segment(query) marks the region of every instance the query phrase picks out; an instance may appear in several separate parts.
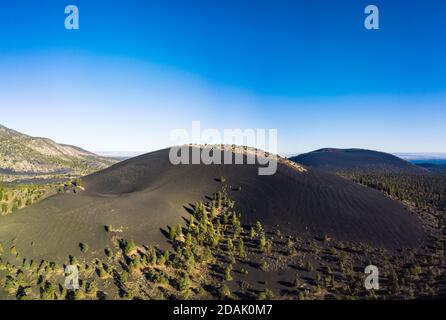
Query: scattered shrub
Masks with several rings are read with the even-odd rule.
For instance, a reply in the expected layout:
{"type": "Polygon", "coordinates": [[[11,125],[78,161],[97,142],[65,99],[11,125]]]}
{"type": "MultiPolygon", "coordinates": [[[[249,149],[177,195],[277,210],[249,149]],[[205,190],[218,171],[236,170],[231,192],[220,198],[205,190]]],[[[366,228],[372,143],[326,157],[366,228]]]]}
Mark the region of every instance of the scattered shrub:
{"type": "Polygon", "coordinates": [[[274,297],[274,295],[272,291],[267,288],[264,288],[266,289],[258,294],[258,299],[261,300],[272,300],[274,297]]]}
{"type": "Polygon", "coordinates": [[[231,296],[231,294],[230,290],[227,285],[222,285],[219,289],[218,291],[219,295],[220,298],[223,299],[231,296]]]}

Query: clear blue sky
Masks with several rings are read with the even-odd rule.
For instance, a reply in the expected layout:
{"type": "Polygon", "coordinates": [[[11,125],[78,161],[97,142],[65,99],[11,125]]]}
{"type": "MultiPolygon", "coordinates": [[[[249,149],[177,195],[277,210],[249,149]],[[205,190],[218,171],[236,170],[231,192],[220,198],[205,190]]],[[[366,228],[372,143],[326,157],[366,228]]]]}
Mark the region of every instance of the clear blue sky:
{"type": "Polygon", "coordinates": [[[193,120],[200,120],[204,128],[278,128],[280,153],[296,153],[324,147],[360,147],[392,152],[446,152],[446,2],[439,0],[424,1],[298,0],[187,0],[129,1],[73,0],[69,1],[37,0],[23,1],[3,0],[0,9],[0,123],[28,134],[49,137],[59,142],[77,145],[94,151],[117,150],[148,151],[168,146],[170,131],[175,128],[189,129],[193,120]],[[76,4],[80,11],[80,31],[67,31],[64,27],[64,9],[67,4],[76,4]],[[363,28],[366,4],[376,4],[380,10],[380,30],[370,31],[363,28]]]}

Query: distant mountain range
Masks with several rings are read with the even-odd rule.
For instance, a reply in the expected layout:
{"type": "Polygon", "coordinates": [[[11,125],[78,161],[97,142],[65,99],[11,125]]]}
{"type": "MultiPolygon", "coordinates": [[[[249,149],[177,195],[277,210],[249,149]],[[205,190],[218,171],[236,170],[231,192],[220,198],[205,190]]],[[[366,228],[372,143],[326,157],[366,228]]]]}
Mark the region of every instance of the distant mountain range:
{"type": "Polygon", "coordinates": [[[289,159],[309,167],[333,172],[342,171],[378,171],[389,172],[412,173],[428,173],[427,169],[416,165],[393,155],[387,153],[363,149],[347,149],[326,148],[292,157],[289,159]]]}
{"type": "Polygon", "coordinates": [[[446,153],[395,153],[393,154],[405,160],[412,162],[439,162],[446,163],[446,153]]]}
{"type": "Polygon", "coordinates": [[[46,138],[32,137],[0,125],[0,176],[2,176],[2,180],[14,180],[14,177],[26,176],[29,177],[49,176],[80,175],[88,174],[98,170],[105,168],[118,161],[113,159],[99,156],[95,154],[75,146],[60,144],[46,138]]]}

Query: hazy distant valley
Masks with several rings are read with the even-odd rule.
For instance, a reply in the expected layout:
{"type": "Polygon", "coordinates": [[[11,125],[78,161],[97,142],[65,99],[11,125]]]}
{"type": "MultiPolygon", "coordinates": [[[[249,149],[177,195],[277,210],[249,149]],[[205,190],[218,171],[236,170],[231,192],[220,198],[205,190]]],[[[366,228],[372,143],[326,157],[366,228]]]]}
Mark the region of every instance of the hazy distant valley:
{"type": "Polygon", "coordinates": [[[276,175],[258,176],[258,165],[171,165],[167,148],[119,162],[95,155],[80,148],[57,144],[48,139],[34,138],[0,127],[0,143],[2,179],[3,186],[0,190],[0,204],[5,210],[0,218],[0,297],[11,299],[354,299],[402,299],[444,297],[444,218],[446,195],[446,176],[424,166],[418,166],[386,153],[357,149],[323,149],[288,159],[280,158],[276,175]],[[379,266],[382,277],[381,289],[369,292],[363,288],[364,267],[371,263],[379,266]],[[78,266],[81,288],[73,291],[64,288],[64,265],[78,266]],[[31,178],[40,183],[23,183],[31,178]]]}

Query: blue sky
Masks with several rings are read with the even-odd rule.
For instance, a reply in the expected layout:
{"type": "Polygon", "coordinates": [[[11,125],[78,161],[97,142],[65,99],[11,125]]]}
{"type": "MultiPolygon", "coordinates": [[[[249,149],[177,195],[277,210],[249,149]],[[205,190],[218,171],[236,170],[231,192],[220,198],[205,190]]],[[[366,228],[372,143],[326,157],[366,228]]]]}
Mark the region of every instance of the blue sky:
{"type": "Polygon", "coordinates": [[[42,0],[22,1],[4,0],[0,8],[0,123],[28,134],[49,137],[59,142],[73,144],[95,151],[115,150],[132,151],[150,151],[170,145],[169,134],[175,128],[190,129],[192,120],[200,120],[203,128],[277,128],[280,153],[297,153],[324,147],[360,147],[392,152],[446,152],[446,47],[445,2],[441,1],[363,1],[359,0],[313,1],[258,0],[118,1],[82,0],[60,1],[42,0]],[[75,3],[80,9],[80,31],[67,31],[64,27],[64,7],[75,3]],[[364,9],[367,4],[376,4],[380,10],[380,30],[372,31],[364,29],[364,9]]]}

